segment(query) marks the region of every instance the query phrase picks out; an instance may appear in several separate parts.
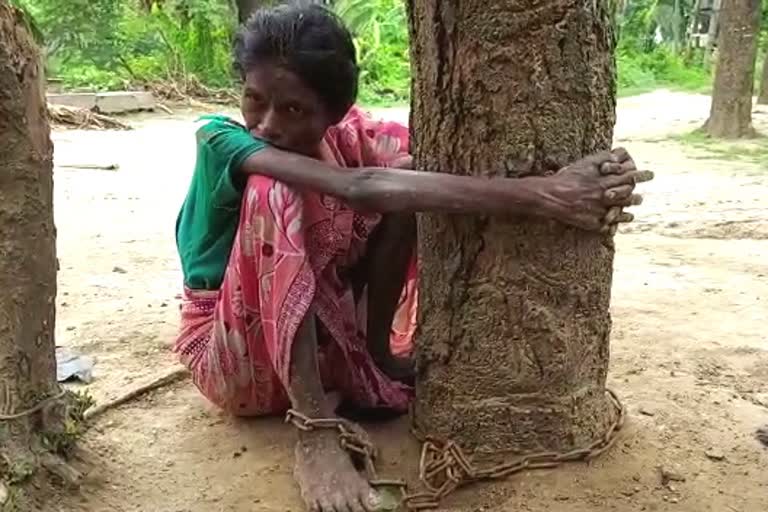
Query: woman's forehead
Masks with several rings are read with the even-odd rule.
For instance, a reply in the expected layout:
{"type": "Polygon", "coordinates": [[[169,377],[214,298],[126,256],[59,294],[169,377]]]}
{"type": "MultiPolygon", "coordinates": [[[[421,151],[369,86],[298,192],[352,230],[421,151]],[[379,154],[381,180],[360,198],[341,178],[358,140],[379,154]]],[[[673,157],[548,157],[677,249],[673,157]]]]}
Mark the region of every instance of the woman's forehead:
{"type": "Polygon", "coordinates": [[[297,92],[301,95],[311,91],[298,75],[282,67],[271,64],[265,64],[253,67],[245,76],[245,88],[260,89],[272,88],[286,92],[297,92]]]}

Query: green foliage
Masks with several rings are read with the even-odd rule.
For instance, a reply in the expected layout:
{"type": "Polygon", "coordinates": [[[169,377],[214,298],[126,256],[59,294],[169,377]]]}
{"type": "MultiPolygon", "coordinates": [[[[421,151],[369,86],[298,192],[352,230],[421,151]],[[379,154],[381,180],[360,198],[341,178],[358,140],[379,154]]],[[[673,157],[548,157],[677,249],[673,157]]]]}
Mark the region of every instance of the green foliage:
{"type": "MultiPolygon", "coordinates": [[[[45,48],[49,75],[60,78],[67,88],[114,89],[153,83],[189,85],[196,84],[219,88],[233,87],[235,83],[231,70],[230,46],[237,19],[233,0],[11,0],[20,8],[45,48]]],[[[700,64],[695,53],[687,51],[686,34],[691,23],[694,0],[612,0],[616,11],[617,28],[620,38],[617,54],[619,94],[625,95],[663,87],[696,91],[708,90],[712,74],[700,64]]],[[[410,92],[410,72],[407,23],[404,0],[335,0],[334,7],[353,33],[361,68],[361,102],[368,104],[406,103],[410,92]]],[[[764,47],[768,45],[768,2],[764,2],[762,39],[764,47]]]]}
{"type": "Polygon", "coordinates": [[[620,95],[629,95],[644,92],[662,87],[697,92],[707,92],[711,86],[712,80],[711,73],[699,65],[688,64],[682,55],[674,52],[667,46],[658,46],[647,52],[639,52],[630,50],[625,47],[620,47],[617,51],[618,87],[620,95]]]}
{"type": "Polygon", "coordinates": [[[410,72],[407,25],[404,0],[338,0],[335,8],[353,34],[361,70],[361,102],[368,104],[397,103],[407,101],[410,91],[410,72]]]}
{"type": "Polygon", "coordinates": [[[86,427],[85,412],[95,404],[93,397],[87,392],[78,392],[68,391],[63,401],[63,410],[62,425],[55,431],[43,431],[42,436],[45,447],[52,452],[64,456],[69,456],[76,445],[77,441],[84,435],[86,427]]]}
{"type": "Polygon", "coordinates": [[[165,81],[201,83],[217,87],[233,85],[230,58],[230,45],[237,21],[231,3],[220,0],[13,0],[21,5],[39,31],[47,54],[48,74],[62,79],[67,88],[116,89],[151,82],[165,81]]]}
{"type": "Polygon", "coordinates": [[[712,77],[710,71],[706,70],[700,62],[694,62],[685,51],[685,33],[690,24],[694,0],[635,0],[626,4],[623,14],[619,21],[620,38],[616,54],[619,95],[629,95],[662,87],[700,92],[705,92],[711,87],[712,77]]]}

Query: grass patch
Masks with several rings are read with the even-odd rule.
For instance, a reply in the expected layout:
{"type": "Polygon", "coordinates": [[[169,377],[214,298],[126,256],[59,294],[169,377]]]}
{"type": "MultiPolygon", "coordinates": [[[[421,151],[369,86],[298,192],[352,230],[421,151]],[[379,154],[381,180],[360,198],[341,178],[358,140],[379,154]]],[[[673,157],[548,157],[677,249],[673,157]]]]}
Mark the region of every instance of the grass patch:
{"type": "Polygon", "coordinates": [[[700,159],[713,159],[749,163],[759,165],[768,169],[768,137],[762,135],[754,138],[735,141],[715,139],[708,136],[703,130],[699,129],[692,132],[672,136],[670,139],[699,151],[700,154],[692,157],[700,159]]]}

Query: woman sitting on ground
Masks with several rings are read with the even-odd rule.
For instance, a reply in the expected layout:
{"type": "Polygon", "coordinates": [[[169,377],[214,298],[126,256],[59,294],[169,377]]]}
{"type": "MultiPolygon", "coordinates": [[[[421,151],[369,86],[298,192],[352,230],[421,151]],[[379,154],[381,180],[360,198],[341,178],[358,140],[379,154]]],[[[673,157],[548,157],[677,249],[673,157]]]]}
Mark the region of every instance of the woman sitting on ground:
{"type": "MultiPolygon", "coordinates": [[[[424,211],[471,215],[529,215],[552,219],[596,231],[614,222],[632,220],[628,213],[606,219],[609,208],[639,203],[633,192],[635,182],[644,179],[624,151],[584,158],[549,178],[489,179],[395,169],[410,166],[407,128],[394,123],[373,121],[355,106],[359,75],[351,36],[336,17],[321,7],[281,7],[258,11],[240,31],[234,47],[235,60],[244,82],[241,107],[244,125],[223,116],[210,116],[197,132],[197,163],[175,230],[185,283],[181,332],[174,349],[192,372],[193,381],[207,399],[232,414],[245,416],[283,414],[290,408],[310,418],[335,417],[339,399],[359,407],[406,411],[413,389],[404,382],[415,324],[416,292],[414,213],[424,211]]],[[[332,430],[300,432],[296,453],[296,477],[310,511],[357,512],[375,507],[376,495],[354,466],[332,430]]]]}

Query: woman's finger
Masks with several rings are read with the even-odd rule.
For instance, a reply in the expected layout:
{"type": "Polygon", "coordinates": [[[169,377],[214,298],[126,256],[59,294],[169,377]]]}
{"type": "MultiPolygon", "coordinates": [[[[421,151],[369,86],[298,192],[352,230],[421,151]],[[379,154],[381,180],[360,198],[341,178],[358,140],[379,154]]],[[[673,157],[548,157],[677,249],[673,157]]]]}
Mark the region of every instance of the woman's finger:
{"type": "Polygon", "coordinates": [[[619,163],[622,163],[627,160],[630,160],[631,158],[627,150],[623,147],[619,147],[612,150],[611,152],[619,163]]]}
{"type": "Polygon", "coordinates": [[[616,206],[609,209],[603,221],[604,225],[608,225],[615,224],[623,213],[621,207],[616,206]]]}
{"type": "Polygon", "coordinates": [[[633,185],[640,183],[651,181],[654,177],[654,173],[651,171],[644,170],[642,171],[632,171],[619,175],[612,175],[605,178],[605,183],[608,189],[615,188],[624,185],[633,185]]]}
{"type": "Polygon", "coordinates": [[[604,194],[604,200],[612,204],[617,201],[621,201],[625,200],[630,197],[634,188],[632,185],[624,185],[617,187],[606,190],[604,194]]]}
{"type": "Polygon", "coordinates": [[[624,212],[621,207],[613,207],[609,209],[603,221],[603,225],[612,225],[620,223],[626,223],[634,221],[634,215],[628,212],[624,212]]]}
{"type": "Polygon", "coordinates": [[[600,165],[600,171],[601,175],[612,175],[610,174],[620,175],[624,174],[628,172],[637,170],[634,161],[630,159],[621,163],[613,162],[606,162],[600,165]]]}
{"type": "Polygon", "coordinates": [[[600,230],[601,233],[608,235],[612,237],[617,233],[618,228],[618,224],[603,224],[600,230]]]}
{"type": "Polygon", "coordinates": [[[600,174],[606,176],[604,175],[618,174],[622,174],[622,163],[612,162],[608,161],[601,164],[600,167],[600,174]]]}
{"type": "Polygon", "coordinates": [[[636,164],[632,158],[630,158],[621,163],[621,166],[622,174],[628,172],[637,170],[636,164]]]}
{"type": "Polygon", "coordinates": [[[606,203],[610,206],[615,207],[625,207],[638,206],[643,203],[643,197],[639,194],[632,194],[618,198],[612,199],[606,199],[606,203]]]}

